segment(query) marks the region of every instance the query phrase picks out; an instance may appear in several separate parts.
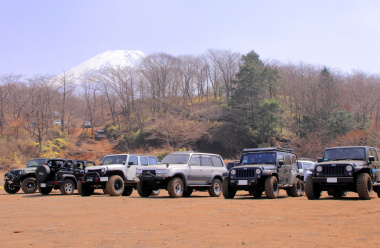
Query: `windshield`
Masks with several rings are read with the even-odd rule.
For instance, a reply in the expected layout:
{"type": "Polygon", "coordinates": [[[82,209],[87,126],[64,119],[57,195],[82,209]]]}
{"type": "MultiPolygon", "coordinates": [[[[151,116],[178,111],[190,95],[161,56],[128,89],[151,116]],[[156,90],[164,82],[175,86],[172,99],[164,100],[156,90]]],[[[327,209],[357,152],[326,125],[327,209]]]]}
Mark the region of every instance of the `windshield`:
{"type": "Polygon", "coordinates": [[[241,165],[252,164],[276,164],[276,154],[274,153],[252,153],[248,154],[244,154],[241,159],[241,165]]]}
{"type": "Polygon", "coordinates": [[[168,154],[161,162],[161,164],[187,164],[190,156],[190,154],[168,154]]]}
{"type": "Polygon", "coordinates": [[[125,164],[127,160],[128,155],[112,155],[110,156],[105,156],[102,161],[101,164],[101,165],[118,164],[125,164]]]}
{"type": "Polygon", "coordinates": [[[26,166],[28,168],[33,167],[37,167],[44,164],[45,160],[46,159],[32,159],[31,161],[30,159],[26,166]]]}
{"type": "Polygon", "coordinates": [[[323,160],[327,161],[328,160],[365,160],[365,149],[363,148],[335,148],[333,149],[326,149],[324,155],[323,160]]]}

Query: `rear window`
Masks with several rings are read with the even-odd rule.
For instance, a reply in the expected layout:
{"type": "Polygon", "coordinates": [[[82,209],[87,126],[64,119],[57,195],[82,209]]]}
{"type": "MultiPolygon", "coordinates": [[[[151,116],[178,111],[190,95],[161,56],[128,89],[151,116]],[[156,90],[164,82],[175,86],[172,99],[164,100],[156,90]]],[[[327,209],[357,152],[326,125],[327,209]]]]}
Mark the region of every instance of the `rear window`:
{"type": "Polygon", "coordinates": [[[220,156],[211,156],[211,160],[212,160],[214,166],[219,167],[223,167],[224,165],[224,164],[220,156]]]}

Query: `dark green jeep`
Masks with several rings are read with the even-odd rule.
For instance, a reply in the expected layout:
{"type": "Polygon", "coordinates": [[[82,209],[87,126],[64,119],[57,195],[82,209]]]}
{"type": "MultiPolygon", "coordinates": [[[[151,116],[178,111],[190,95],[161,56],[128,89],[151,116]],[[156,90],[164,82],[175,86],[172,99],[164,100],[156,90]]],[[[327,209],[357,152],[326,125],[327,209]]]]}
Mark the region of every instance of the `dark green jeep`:
{"type": "Polygon", "coordinates": [[[322,191],[327,191],[329,195],[336,197],[341,197],[346,195],[348,191],[357,192],[360,199],[366,200],[370,200],[372,191],[376,191],[379,198],[380,196],[380,164],[378,154],[378,149],[366,146],[351,146],[347,147],[334,147],[325,149],[323,157],[318,159],[318,161],[311,175],[307,177],[305,187],[305,192],[309,200],[319,199],[321,195],[322,191]]]}
{"type": "Polygon", "coordinates": [[[4,189],[8,194],[14,194],[18,192],[22,188],[23,192],[28,194],[36,192],[37,188],[36,181],[36,176],[35,172],[38,166],[42,165],[48,161],[48,158],[36,158],[32,159],[27,163],[26,168],[19,169],[15,169],[11,170],[4,174],[4,189]]]}

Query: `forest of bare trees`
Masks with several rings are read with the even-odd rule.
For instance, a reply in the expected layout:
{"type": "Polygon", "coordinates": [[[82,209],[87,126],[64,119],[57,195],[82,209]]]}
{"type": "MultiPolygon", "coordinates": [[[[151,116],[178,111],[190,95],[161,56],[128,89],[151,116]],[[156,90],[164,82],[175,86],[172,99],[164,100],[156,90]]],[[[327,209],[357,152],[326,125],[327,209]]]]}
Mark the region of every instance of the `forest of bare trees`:
{"type": "MultiPolygon", "coordinates": [[[[57,139],[73,145],[80,139],[91,137],[95,129],[105,129],[109,138],[114,140],[119,150],[167,151],[187,149],[219,153],[228,158],[235,158],[244,147],[289,146],[302,156],[317,157],[323,147],[337,145],[366,145],[377,146],[379,141],[380,97],[379,93],[380,77],[359,71],[345,73],[332,69],[303,63],[295,64],[285,64],[277,62],[263,62],[254,51],[244,55],[226,50],[210,50],[201,55],[174,56],[164,53],[149,54],[138,67],[111,67],[95,72],[84,72],[80,75],[38,75],[31,77],[12,74],[0,75],[0,142],[4,148],[2,156],[4,161],[14,161],[25,156],[43,156],[47,145],[57,139]],[[92,122],[92,129],[82,128],[83,121],[92,122]],[[73,133],[81,133],[74,138],[73,133]]],[[[56,144],[62,151],[66,148],[60,144],[56,144]]]]}

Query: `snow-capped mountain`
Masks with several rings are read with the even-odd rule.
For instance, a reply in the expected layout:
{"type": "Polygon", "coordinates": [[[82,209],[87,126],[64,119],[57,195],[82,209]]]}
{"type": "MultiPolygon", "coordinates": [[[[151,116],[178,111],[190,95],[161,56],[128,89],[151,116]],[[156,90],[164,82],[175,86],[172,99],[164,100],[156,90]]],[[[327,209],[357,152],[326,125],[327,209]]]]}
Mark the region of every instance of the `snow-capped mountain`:
{"type": "Polygon", "coordinates": [[[73,68],[66,72],[68,76],[69,75],[74,75],[74,77],[78,77],[84,73],[89,73],[101,70],[107,67],[120,67],[129,66],[134,67],[138,65],[146,55],[142,52],[137,50],[136,51],[120,50],[113,50],[111,51],[107,51],[97,55],[94,57],[73,68]]]}

